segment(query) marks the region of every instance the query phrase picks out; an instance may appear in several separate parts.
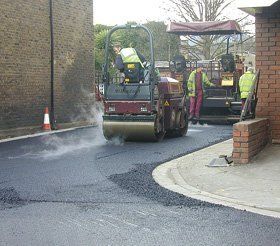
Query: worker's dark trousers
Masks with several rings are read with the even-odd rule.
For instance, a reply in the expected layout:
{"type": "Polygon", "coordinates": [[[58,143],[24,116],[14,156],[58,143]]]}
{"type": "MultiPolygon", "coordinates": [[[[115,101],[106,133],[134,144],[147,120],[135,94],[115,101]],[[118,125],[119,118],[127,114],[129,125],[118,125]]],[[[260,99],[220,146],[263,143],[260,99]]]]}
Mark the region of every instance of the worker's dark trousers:
{"type": "Polygon", "coordinates": [[[195,97],[190,97],[190,117],[195,116],[197,118],[201,117],[200,116],[200,110],[202,105],[203,99],[203,91],[201,90],[197,92],[197,96],[195,97]]]}
{"type": "MultiPolygon", "coordinates": [[[[242,98],[241,100],[242,104],[242,111],[245,105],[246,99],[247,98],[242,98]]],[[[251,104],[249,104],[248,107],[247,111],[248,109],[248,113],[251,113],[251,104]]]]}

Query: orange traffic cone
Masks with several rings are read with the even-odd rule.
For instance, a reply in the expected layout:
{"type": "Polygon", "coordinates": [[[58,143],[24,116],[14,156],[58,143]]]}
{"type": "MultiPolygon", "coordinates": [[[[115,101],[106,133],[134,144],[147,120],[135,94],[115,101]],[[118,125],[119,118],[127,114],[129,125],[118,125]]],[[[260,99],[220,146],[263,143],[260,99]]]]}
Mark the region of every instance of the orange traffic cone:
{"type": "Polygon", "coordinates": [[[48,107],[45,108],[44,117],[44,121],[42,129],[46,131],[50,131],[51,129],[49,116],[49,112],[48,107]]]}

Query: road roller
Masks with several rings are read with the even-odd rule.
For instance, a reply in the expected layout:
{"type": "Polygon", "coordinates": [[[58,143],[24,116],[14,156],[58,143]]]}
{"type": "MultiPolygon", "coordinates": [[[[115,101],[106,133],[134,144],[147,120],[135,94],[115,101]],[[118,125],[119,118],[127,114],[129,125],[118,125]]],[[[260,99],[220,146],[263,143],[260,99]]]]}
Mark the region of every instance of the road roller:
{"type": "Polygon", "coordinates": [[[120,138],[126,141],[161,141],[165,135],[176,136],[183,136],[187,133],[188,127],[188,118],[186,104],[186,96],[182,87],[182,83],[174,79],[166,77],[161,77],[156,73],[155,66],[153,43],[152,35],[148,28],[142,25],[123,25],[113,27],[108,33],[106,38],[105,55],[105,62],[103,66],[103,75],[102,75],[104,112],[103,115],[103,133],[106,139],[120,138]],[[123,72],[121,78],[117,79],[111,75],[109,67],[112,62],[109,61],[109,53],[111,38],[113,33],[121,29],[143,30],[148,37],[149,43],[149,61],[146,61],[147,65],[143,68],[138,64],[132,63],[125,63],[123,72]],[[144,76],[140,76],[140,69],[143,69],[144,76]]]}

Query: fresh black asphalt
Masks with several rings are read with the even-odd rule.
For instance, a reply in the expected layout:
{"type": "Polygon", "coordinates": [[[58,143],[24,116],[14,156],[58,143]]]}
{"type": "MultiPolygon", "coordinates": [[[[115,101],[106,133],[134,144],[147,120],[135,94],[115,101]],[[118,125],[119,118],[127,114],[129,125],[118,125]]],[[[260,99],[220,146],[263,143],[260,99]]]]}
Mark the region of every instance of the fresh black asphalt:
{"type": "Polygon", "coordinates": [[[8,142],[0,144],[0,245],[280,245],[280,221],[277,219],[194,200],[160,187],[152,178],[153,169],[164,162],[229,138],[232,132],[232,126],[191,126],[186,138],[168,138],[159,143],[137,143],[133,142],[123,143],[117,139],[109,143],[103,139],[100,128],[88,128],[57,134],[8,142]]]}

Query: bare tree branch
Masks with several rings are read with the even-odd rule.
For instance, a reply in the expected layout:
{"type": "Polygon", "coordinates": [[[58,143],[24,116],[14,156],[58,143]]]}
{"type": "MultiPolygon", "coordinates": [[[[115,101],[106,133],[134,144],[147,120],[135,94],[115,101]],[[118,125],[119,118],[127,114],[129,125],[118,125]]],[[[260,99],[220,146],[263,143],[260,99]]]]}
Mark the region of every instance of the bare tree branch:
{"type": "MultiPolygon", "coordinates": [[[[217,21],[227,19],[225,15],[225,10],[228,9],[234,0],[165,0],[169,7],[167,11],[177,14],[179,19],[188,22],[214,21],[217,21]]],[[[188,37],[189,41],[193,43],[192,48],[202,59],[209,59],[215,56],[221,50],[225,50],[222,48],[227,37],[221,38],[221,36],[215,35],[211,36],[192,37],[194,36],[188,37]]],[[[248,20],[248,16],[243,16],[237,19],[243,29],[247,26],[252,24],[252,22],[248,20]]]]}

